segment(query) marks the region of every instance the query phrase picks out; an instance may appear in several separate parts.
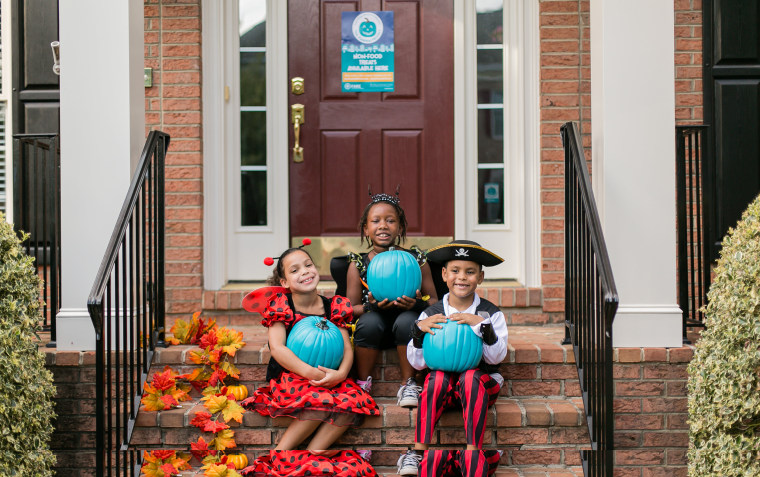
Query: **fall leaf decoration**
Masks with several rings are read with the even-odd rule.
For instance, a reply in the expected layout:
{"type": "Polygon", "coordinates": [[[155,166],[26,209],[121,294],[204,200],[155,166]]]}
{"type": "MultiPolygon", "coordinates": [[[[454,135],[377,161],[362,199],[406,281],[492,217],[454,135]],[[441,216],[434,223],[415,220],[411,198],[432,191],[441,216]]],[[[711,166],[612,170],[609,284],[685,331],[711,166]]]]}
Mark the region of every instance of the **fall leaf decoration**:
{"type": "MultiPolygon", "coordinates": [[[[236,463],[246,455],[236,453],[234,459],[224,454],[226,450],[236,448],[235,433],[227,423],[232,420],[241,423],[245,409],[238,404],[236,396],[243,390],[247,392],[245,386],[227,387],[224,381],[229,378],[239,379],[240,372],[232,361],[237,351],[244,346],[242,332],[217,326],[213,318],[205,324],[199,312],[195,312],[190,323],[181,320],[177,321],[171,330],[175,337],[168,340],[171,344],[197,344],[200,348],[190,351],[189,358],[193,363],[201,365],[187,374],[179,375],[167,366],[162,373],[155,374],[151,383],[146,383],[142,402],[149,411],[167,410],[178,406],[179,402],[190,399],[189,393],[190,385],[177,383],[177,379],[184,379],[203,394],[202,400],[207,411],[198,411],[189,423],[202,431],[214,434],[213,438],[207,442],[202,436],[190,443],[191,455],[203,463],[204,476],[215,477],[242,477],[236,470],[236,463]]],[[[144,458],[143,473],[149,477],[177,476],[179,471],[189,467],[190,454],[185,460],[171,451],[153,451],[144,458]]]]}
{"type": "Polygon", "coordinates": [[[203,467],[206,469],[203,475],[207,477],[242,477],[234,468],[231,468],[224,464],[211,464],[207,467],[203,467]]]}
{"type": "Polygon", "coordinates": [[[232,420],[242,423],[242,416],[245,411],[234,399],[228,399],[228,396],[221,394],[216,395],[204,396],[201,400],[205,401],[204,406],[213,414],[220,412],[225,422],[232,420]]]}
{"type": "Polygon", "coordinates": [[[195,344],[199,342],[202,336],[215,327],[215,319],[210,319],[206,324],[200,316],[201,312],[195,312],[192,317],[189,323],[183,320],[177,320],[170,330],[174,337],[166,339],[169,343],[174,345],[185,344],[195,344]]]}
{"type": "Polygon", "coordinates": [[[179,402],[186,401],[191,399],[188,393],[190,388],[187,384],[177,384],[176,377],[179,375],[173,371],[169,366],[166,366],[163,372],[154,374],[152,382],[146,382],[144,386],[144,392],[141,401],[144,404],[147,411],[161,411],[179,407],[179,402]]]}
{"type": "Polygon", "coordinates": [[[237,379],[240,373],[239,369],[234,365],[231,359],[239,349],[246,345],[242,340],[242,332],[225,328],[214,326],[200,338],[198,342],[201,349],[190,351],[190,359],[193,363],[203,365],[184,377],[200,390],[210,386],[216,386],[229,376],[237,379]]]}
{"type": "Polygon", "coordinates": [[[167,477],[180,475],[179,471],[191,469],[189,462],[191,455],[182,452],[178,453],[173,450],[155,450],[150,452],[145,451],[143,455],[143,463],[141,472],[148,477],[167,477]]]}
{"type": "Polygon", "coordinates": [[[214,449],[209,449],[208,445],[203,438],[204,437],[199,437],[197,442],[191,442],[191,452],[194,457],[199,460],[202,461],[208,456],[216,457],[218,452],[214,449]]]}

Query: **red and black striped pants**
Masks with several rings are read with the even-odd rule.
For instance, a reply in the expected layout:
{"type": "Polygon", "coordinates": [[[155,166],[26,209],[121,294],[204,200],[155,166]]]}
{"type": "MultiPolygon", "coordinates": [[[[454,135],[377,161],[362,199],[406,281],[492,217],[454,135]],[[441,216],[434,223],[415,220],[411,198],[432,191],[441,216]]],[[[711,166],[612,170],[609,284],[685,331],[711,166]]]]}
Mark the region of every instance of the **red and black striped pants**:
{"type": "Polygon", "coordinates": [[[487,409],[496,401],[500,388],[500,384],[489,375],[478,369],[458,373],[431,371],[427,376],[420,396],[415,434],[415,442],[430,444],[432,440],[435,425],[440,418],[444,410],[458,405],[462,407],[467,445],[475,445],[478,449],[482,448],[487,418],[487,409]]]}
{"type": "Polygon", "coordinates": [[[426,451],[422,460],[419,473],[419,477],[484,477],[492,475],[498,467],[500,457],[500,453],[495,450],[446,450],[432,449],[426,451]]]}

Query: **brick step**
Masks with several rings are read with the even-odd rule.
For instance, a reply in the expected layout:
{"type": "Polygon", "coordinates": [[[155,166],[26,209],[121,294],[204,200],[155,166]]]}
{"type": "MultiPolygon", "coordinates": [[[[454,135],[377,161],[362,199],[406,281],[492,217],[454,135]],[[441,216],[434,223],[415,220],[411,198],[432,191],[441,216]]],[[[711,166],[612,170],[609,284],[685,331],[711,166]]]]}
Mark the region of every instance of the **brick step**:
{"type": "MultiPolygon", "coordinates": [[[[489,412],[484,444],[487,448],[502,448],[506,446],[538,445],[550,450],[569,446],[576,447],[588,443],[588,437],[580,398],[520,399],[500,397],[489,412]]],[[[164,446],[186,448],[199,437],[208,435],[190,424],[197,411],[206,411],[198,400],[181,403],[181,408],[166,411],[152,412],[141,410],[138,415],[131,442],[132,447],[143,449],[158,448],[164,446]]],[[[377,402],[381,412],[380,416],[367,418],[361,427],[348,430],[338,442],[338,446],[381,446],[399,448],[405,448],[413,441],[417,410],[400,408],[393,399],[379,398],[377,402]]],[[[234,422],[227,423],[235,430],[237,444],[244,450],[270,449],[279,439],[289,422],[288,418],[270,418],[254,412],[245,412],[242,424],[234,422]]],[[[438,447],[459,447],[465,444],[461,410],[447,410],[441,418],[436,428],[433,444],[438,447]]]]}
{"type": "MultiPolygon", "coordinates": [[[[569,345],[561,345],[564,334],[564,326],[551,325],[543,327],[525,326],[510,326],[509,351],[499,369],[505,380],[505,387],[502,391],[502,396],[513,397],[545,396],[580,396],[580,392],[573,354],[569,345]]],[[[266,328],[259,326],[233,326],[237,330],[242,331],[246,346],[237,352],[235,362],[241,372],[240,380],[252,391],[265,383],[266,368],[270,355],[266,342],[266,328]]],[[[394,397],[400,384],[400,372],[398,366],[398,356],[395,350],[386,350],[379,355],[376,368],[373,372],[373,396],[378,397],[394,397]]],[[[161,371],[167,365],[181,373],[188,373],[195,366],[190,359],[190,353],[197,346],[181,345],[156,350],[153,363],[153,372],[161,371]]]]}
{"type": "MultiPolygon", "coordinates": [[[[535,466],[520,468],[503,468],[500,466],[493,475],[495,477],[583,477],[583,470],[579,467],[566,468],[542,467],[535,466]]],[[[379,466],[374,468],[379,477],[400,477],[395,466],[379,466]]],[[[179,477],[202,477],[204,474],[202,470],[181,471],[179,477]]]]}

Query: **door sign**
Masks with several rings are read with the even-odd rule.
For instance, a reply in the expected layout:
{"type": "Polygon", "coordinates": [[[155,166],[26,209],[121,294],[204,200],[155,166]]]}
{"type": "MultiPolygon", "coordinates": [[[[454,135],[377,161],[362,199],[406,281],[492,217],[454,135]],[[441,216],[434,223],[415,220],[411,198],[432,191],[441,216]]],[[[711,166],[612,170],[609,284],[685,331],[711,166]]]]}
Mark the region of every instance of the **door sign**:
{"type": "Polygon", "coordinates": [[[343,92],[394,92],[394,11],[377,11],[375,12],[342,12],[341,31],[342,41],[341,80],[343,92]]]}

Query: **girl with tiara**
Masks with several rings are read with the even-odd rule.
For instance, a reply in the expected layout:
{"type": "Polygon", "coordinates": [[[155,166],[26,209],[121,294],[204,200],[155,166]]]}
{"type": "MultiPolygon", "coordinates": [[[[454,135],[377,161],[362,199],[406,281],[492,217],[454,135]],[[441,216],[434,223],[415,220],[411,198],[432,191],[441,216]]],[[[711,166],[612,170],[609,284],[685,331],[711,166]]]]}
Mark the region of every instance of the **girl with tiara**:
{"type": "MultiPolygon", "coordinates": [[[[261,325],[268,327],[268,338],[271,355],[266,378],[269,384],[256,390],[251,397],[241,402],[245,408],[273,418],[283,416],[293,418],[274,450],[258,459],[243,471],[244,475],[292,476],[308,467],[312,475],[375,476],[375,471],[357,452],[349,450],[329,450],[332,444],[351,426],[360,425],[365,416],[380,415],[375,401],[351,379],[347,377],[353,362],[353,353],[346,327],[352,320],[352,306],[345,297],[338,296],[328,299],[318,294],[319,273],[310,255],[303,247],[312,242],[306,238],[302,246],[288,249],[277,258],[273,273],[268,282],[271,286],[253,291],[244,298],[243,307],[248,311],[260,313],[262,317],[261,325]],[[286,345],[288,335],[295,323],[308,316],[324,316],[339,328],[343,339],[343,358],[337,369],[329,369],[322,366],[314,367],[299,359],[286,345]],[[305,450],[295,450],[312,434],[305,450]]],[[[264,262],[270,266],[275,260],[268,257],[264,262]]]]}
{"type": "Polygon", "coordinates": [[[421,288],[414,297],[403,297],[394,301],[384,300],[380,302],[376,301],[366,286],[367,267],[376,256],[394,247],[401,250],[400,245],[406,240],[407,220],[399,199],[399,185],[394,196],[382,193],[373,195],[369,190],[370,201],[365,208],[359,222],[362,245],[366,241],[369,251],[361,254],[349,253],[349,259],[355,266],[348,267],[346,295],[353,305],[353,315],[357,320],[353,337],[356,357],[357,383],[369,393],[372,381],[371,374],[380,350],[395,347],[398,352],[402,384],[397,394],[398,404],[403,407],[417,407],[420,389],[414,377],[415,372],[407,358],[407,345],[411,339],[411,329],[422,310],[438,301],[430,268],[427,264],[424,252],[414,246],[406,251],[414,255],[421,268],[422,276],[421,288]]]}

